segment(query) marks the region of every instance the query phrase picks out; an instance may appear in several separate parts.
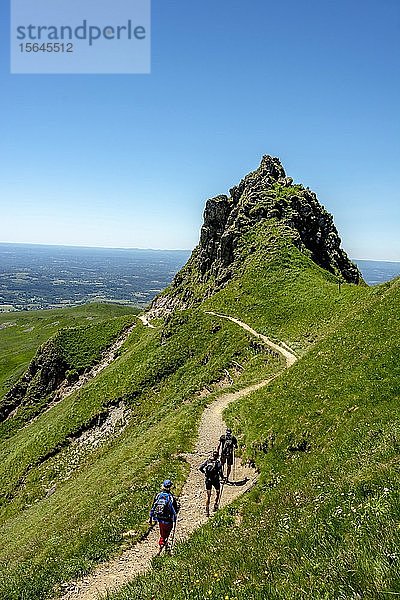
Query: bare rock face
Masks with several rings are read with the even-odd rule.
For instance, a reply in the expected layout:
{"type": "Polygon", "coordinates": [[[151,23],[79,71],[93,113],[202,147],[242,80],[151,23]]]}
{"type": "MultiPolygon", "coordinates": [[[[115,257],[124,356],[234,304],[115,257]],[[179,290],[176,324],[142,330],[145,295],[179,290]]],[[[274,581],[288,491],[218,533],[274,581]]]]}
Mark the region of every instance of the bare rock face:
{"type": "Polygon", "coordinates": [[[36,355],[32,360],[26,372],[4,397],[0,406],[0,422],[4,421],[13,412],[23,405],[32,405],[40,401],[56,390],[65,377],[68,365],[54,344],[52,338],[40,347],[36,355]]]}
{"type": "Polygon", "coordinates": [[[216,259],[229,264],[229,257],[224,255],[224,235],[229,217],[232,209],[232,201],[226,196],[219,196],[207,201],[204,213],[204,223],[201,229],[199,247],[200,252],[199,257],[199,264],[201,273],[204,274],[211,268],[216,259]]]}
{"type": "Polygon", "coordinates": [[[46,397],[57,389],[58,385],[62,382],[68,369],[68,365],[61,355],[54,344],[53,338],[40,347],[36,355],[32,360],[26,372],[4,397],[0,407],[0,422],[4,421],[10,414],[22,405],[35,403],[46,397]]]}
{"type": "Polygon", "coordinates": [[[176,276],[167,293],[163,293],[153,301],[150,311],[152,317],[163,315],[179,307],[184,308],[192,304],[193,294],[187,284],[195,279],[199,285],[211,279],[215,282],[215,290],[224,286],[233,277],[235,261],[239,260],[238,244],[244,233],[262,220],[273,219],[281,222],[291,230],[293,242],[300,250],[309,254],[315,263],[340,277],[347,282],[356,284],[361,281],[361,274],[341,247],[341,241],[332,217],[319,202],[315,194],[307,188],[293,184],[292,178],[287,177],[279,159],[267,155],[263,157],[259,168],[242,179],[240,183],[229,191],[229,195],[220,195],[207,201],[204,213],[204,222],[201,230],[199,243],[188,262],[176,276]]]}

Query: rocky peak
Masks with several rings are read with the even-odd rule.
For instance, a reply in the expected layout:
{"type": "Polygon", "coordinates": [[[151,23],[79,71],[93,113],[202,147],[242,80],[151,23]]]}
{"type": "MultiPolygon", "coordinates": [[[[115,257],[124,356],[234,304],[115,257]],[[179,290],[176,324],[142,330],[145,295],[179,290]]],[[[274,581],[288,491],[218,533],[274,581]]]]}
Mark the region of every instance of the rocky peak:
{"type": "MultiPolygon", "coordinates": [[[[331,216],[319,202],[315,194],[307,188],[293,184],[292,178],[286,176],[284,169],[278,158],[267,155],[262,158],[258,168],[244,177],[238,185],[229,190],[229,196],[221,195],[207,200],[204,213],[204,222],[201,230],[199,243],[185,267],[176,277],[171,285],[171,293],[168,297],[172,305],[176,305],[175,290],[183,301],[177,304],[189,305],[191,294],[187,285],[196,273],[200,283],[212,278],[215,283],[215,289],[220,289],[229,281],[235,271],[235,264],[240,258],[238,248],[239,241],[245,232],[262,220],[274,219],[284,224],[291,232],[293,242],[301,251],[305,252],[320,266],[342,278],[347,282],[356,284],[362,279],[359,271],[340,247],[341,241],[331,216]]],[[[166,306],[162,296],[154,301],[152,307],[153,313],[160,304],[166,306]]]]}
{"type": "Polygon", "coordinates": [[[278,158],[267,155],[264,155],[258,168],[258,169],[244,177],[238,185],[231,188],[230,193],[231,198],[235,201],[239,200],[243,193],[251,191],[255,192],[257,190],[262,191],[262,189],[270,186],[279,181],[284,182],[286,179],[286,175],[283,167],[278,158]]]}

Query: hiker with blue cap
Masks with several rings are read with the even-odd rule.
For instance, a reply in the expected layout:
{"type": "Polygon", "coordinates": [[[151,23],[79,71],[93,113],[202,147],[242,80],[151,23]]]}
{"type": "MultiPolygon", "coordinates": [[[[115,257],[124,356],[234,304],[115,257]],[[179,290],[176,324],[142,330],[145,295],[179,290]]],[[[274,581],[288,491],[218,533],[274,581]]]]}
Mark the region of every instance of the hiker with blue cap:
{"type": "Polygon", "coordinates": [[[159,556],[164,548],[166,552],[171,552],[168,543],[168,539],[176,522],[178,507],[177,502],[171,491],[172,484],[171,480],[167,479],[162,483],[162,490],[155,496],[152,507],[150,511],[150,517],[149,522],[152,526],[153,521],[158,522],[160,531],[159,548],[158,556],[159,556]]]}

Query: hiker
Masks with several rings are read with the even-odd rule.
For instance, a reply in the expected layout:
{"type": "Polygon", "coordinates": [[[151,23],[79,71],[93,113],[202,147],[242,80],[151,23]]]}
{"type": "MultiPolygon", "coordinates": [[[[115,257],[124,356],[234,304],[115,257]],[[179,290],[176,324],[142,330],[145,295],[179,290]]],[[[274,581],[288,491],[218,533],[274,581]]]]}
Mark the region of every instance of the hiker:
{"type": "Polygon", "coordinates": [[[238,447],[237,438],[232,435],[232,430],[228,428],[225,434],[220,437],[218,448],[218,452],[220,452],[221,462],[223,468],[227,463],[227,471],[226,475],[225,482],[228,482],[231,471],[232,466],[234,462],[234,452],[238,447]]]}
{"type": "Polygon", "coordinates": [[[173,528],[176,522],[178,507],[177,502],[171,491],[172,484],[171,480],[168,479],[163,482],[161,492],[155,496],[152,507],[150,511],[150,517],[149,522],[151,526],[153,524],[153,520],[159,524],[160,537],[159,542],[159,550],[158,555],[160,555],[163,549],[168,552],[170,551],[168,544],[168,539],[173,528]]]}
{"type": "Polygon", "coordinates": [[[216,450],[212,453],[212,457],[208,459],[201,465],[199,469],[205,476],[205,486],[207,494],[205,515],[209,516],[209,510],[212,488],[213,486],[216,491],[216,496],[214,506],[214,511],[218,510],[221,489],[220,480],[223,479],[223,474],[222,465],[218,458],[219,454],[216,450]]]}

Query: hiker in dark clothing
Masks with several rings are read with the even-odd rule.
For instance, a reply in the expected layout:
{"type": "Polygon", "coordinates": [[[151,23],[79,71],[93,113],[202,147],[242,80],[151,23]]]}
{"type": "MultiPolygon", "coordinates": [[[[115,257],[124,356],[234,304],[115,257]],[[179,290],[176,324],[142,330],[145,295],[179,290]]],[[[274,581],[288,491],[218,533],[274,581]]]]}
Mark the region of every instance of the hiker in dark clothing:
{"type": "Polygon", "coordinates": [[[177,501],[171,492],[172,482],[167,479],[162,483],[162,491],[155,496],[152,507],[150,511],[150,517],[149,522],[152,526],[153,521],[158,522],[160,531],[159,548],[158,554],[161,554],[164,547],[167,552],[171,551],[168,545],[168,539],[176,521],[178,509],[177,501]]]}
{"type": "Polygon", "coordinates": [[[225,481],[228,482],[231,471],[232,466],[234,462],[234,452],[238,447],[237,438],[232,435],[231,429],[227,429],[226,434],[221,436],[218,448],[218,452],[220,452],[221,462],[223,468],[226,462],[227,466],[227,471],[225,481]]]}
{"type": "Polygon", "coordinates": [[[213,486],[216,491],[216,496],[214,506],[214,511],[218,510],[221,488],[220,481],[223,477],[222,465],[218,458],[219,454],[218,451],[214,451],[212,457],[208,459],[201,465],[199,469],[205,476],[205,485],[207,494],[206,505],[206,515],[209,516],[209,510],[212,488],[213,486]]]}

